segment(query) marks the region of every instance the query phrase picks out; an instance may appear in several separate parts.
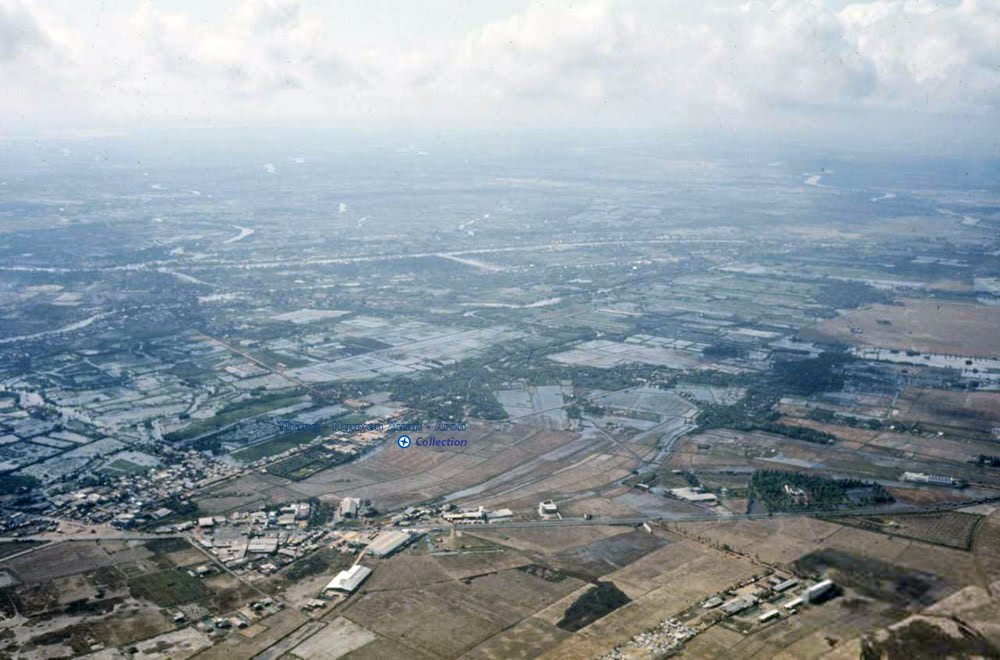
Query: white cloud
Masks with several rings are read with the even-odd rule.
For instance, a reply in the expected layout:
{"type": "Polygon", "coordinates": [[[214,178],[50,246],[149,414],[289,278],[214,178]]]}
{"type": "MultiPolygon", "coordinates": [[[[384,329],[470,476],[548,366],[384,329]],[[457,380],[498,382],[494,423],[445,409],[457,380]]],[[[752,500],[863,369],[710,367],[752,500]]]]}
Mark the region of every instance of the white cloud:
{"type": "Polygon", "coordinates": [[[515,15],[480,26],[461,39],[428,41],[406,50],[382,41],[362,50],[341,47],[337,36],[351,27],[321,20],[296,0],[250,0],[218,25],[170,10],[169,5],[145,4],[119,25],[107,20],[96,31],[64,24],[23,0],[0,0],[0,74],[17,101],[0,110],[0,118],[33,114],[59,96],[74,101],[41,113],[71,123],[82,115],[93,120],[211,118],[226,120],[309,118],[332,120],[494,121],[659,124],[696,118],[708,112],[759,117],[778,110],[891,108],[935,112],[972,112],[994,116],[1000,104],[1000,3],[984,0],[941,1],[877,0],[836,7],[808,0],[697,3],[686,0],[537,4],[515,15]]]}

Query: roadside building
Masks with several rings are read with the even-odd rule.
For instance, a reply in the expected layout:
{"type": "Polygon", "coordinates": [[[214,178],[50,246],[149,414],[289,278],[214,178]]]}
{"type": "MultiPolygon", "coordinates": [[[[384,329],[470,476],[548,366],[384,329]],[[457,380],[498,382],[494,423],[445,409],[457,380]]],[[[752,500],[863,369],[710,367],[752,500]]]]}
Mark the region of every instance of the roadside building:
{"type": "Polygon", "coordinates": [[[558,515],[558,506],[551,500],[539,502],[538,509],[539,516],[546,517],[554,516],[558,515]]]}

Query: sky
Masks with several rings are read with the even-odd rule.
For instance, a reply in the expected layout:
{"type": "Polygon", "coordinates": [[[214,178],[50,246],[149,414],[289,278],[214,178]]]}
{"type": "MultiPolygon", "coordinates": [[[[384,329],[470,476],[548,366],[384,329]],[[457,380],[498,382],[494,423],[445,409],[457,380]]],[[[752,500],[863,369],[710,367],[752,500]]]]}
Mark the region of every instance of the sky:
{"type": "Polygon", "coordinates": [[[1000,124],[1000,0],[918,0],[729,2],[725,0],[606,0],[530,2],[507,0],[340,0],[333,2],[282,0],[181,0],[159,2],[75,0],[0,0],[0,134],[7,130],[80,130],[129,126],[306,125],[340,126],[698,128],[746,132],[792,126],[837,134],[865,125],[873,131],[958,132],[996,147],[1000,124]]]}

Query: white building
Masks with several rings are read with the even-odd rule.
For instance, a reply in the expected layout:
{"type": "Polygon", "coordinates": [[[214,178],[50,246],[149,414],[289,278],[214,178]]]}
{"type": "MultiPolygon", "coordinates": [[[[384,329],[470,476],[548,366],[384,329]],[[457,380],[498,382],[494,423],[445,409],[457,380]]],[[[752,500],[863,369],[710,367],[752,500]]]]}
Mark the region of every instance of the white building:
{"type": "Polygon", "coordinates": [[[538,512],[540,517],[546,517],[558,515],[558,506],[551,500],[545,500],[547,501],[540,502],[538,506],[538,512]]]}
{"type": "Polygon", "coordinates": [[[380,558],[389,556],[410,542],[414,538],[411,534],[400,531],[385,531],[380,533],[367,545],[367,553],[380,558]]]}
{"type": "Polygon", "coordinates": [[[449,522],[461,524],[481,523],[486,520],[487,512],[481,505],[478,509],[444,513],[442,517],[449,522]]]}
{"type": "Polygon", "coordinates": [[[961,481],[954,478],[942,475],[927,474],[918,472],[910,472],[908,471],[903,473],[902,478],[903,481],[930,485],[958,487],[963,485],[961,481]]]}
{"type": "Polygon", "coordinates": [[[835,586],[832,580],[826,579],[811,586],[802,593],[807,602],[814,602],[822,597],[832,590],[835,586]]]}
{"type": "Polygon", "coordinates": [[[686,487],[673,489],[669,491],[671,495],[677,498],[688,502],[701,504],[714,505],[717,503],[717,498],[714,494],[705,492],[700,488],[694,488],[686,487]]]}
{"type": "Polygon", "coordinates": [[[360,501],[358,498],[346,497],[341,500],[339,507],[340,516],[343,518],[356,518],[357,516],[360,505],[360,501]]]}
{"type": "Polygon", "coordinates": [[[324,591],[335,591],[343,593],[352,593],[369,577],[372,572],[370,568],[357,564],[349,569],[342,571],[329,582],[324,591]]]}

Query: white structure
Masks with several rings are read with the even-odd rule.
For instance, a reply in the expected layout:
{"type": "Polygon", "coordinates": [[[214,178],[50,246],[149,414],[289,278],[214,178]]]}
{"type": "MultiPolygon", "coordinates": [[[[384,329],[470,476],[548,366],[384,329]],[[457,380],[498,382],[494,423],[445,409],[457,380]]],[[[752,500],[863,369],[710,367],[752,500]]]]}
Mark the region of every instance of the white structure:
{"type": "Polygon", "coordinates": [[[834,585],[833,580],[826,579],[811,586],[802,593],[807,602],[814,602],[826,594],[833,589],[834,585]]]}
{"type": "Polygon", "coordinates": [[[780,614],[779,610],[773,609],[775,610],[770,610],[764,613],[758,617],[758,622],[764,623],[774,619],[778,618],[780,614]]]}
{"type": "Polygon", "coordinates": [[[799,581],[793,578],[776,584],[773,588],[774,591],[780,593],[785,591],[797,585],[799,581]]]}
{"type": "Polygon", "coordinates": [[[504,508],[488,513],[488,518],[490,522],[502,520],[507,520],[513,518],[513,512],[508,508],[504,508]]]}
{"type": "Polygon", "coordinates": [[[701,488],[695,488],[685,487],[673,489],[669,491],[671,495],[677,498],[688,502],[701,504],[714,505],[717,503],[717,496],[711,493],[707,493],[701,488]]]}
{"type": "Polygon", "coordinates": [[[357,563],[349,569],[342,571],[336,576],[331,581],[326,587],[324,591],[335,591],[345,593],[353,593],[372,573],[371,569],[357,563]]]}
{"type": "Polygon", "coordinates": [[[908,471],[903,473],[902,480],[908,482],[925,484],[930,485],[959,487],[963,485],[961,481],[954,478],[942,475],[936,475],[917,472],[910,472],[908,471]]]}
{"type": "Polygon", "coordinates": [[[551,500],[545,500],[547,501],[539,502],[538,509],[539,516],[545,517],[558,515],[558,506],[551,500]]]}
{"type": "Polygon", "coordinates": [[[400,531],[385,531],[378,534],[367,547],[367,553],[380,558],[389,556],[407,544],[412,540],[413,536],[408,533],[400,531]]]}
{"type": "Polygon", "coordinates": [[[790,612],[792,612],[802,605],[803,605],[805,601],[802,597],[798,597],[785,603],[782,607],[790,612]]]}
{"type": "Polygon", "coordinates": [[[475,510],[465,510],[454,512],[443,513],[442,517],[449,522],[460,524],[482,523],[486,520],[487,512],[484,507],[480,506],[475,510]]]}
{"type": "Polygon", "coordinates": [[[341,500],[339,510],[341,518],[356,518],[357,516],[360,505],[360,501],[358,498],[346,497],[341,500]]]}

